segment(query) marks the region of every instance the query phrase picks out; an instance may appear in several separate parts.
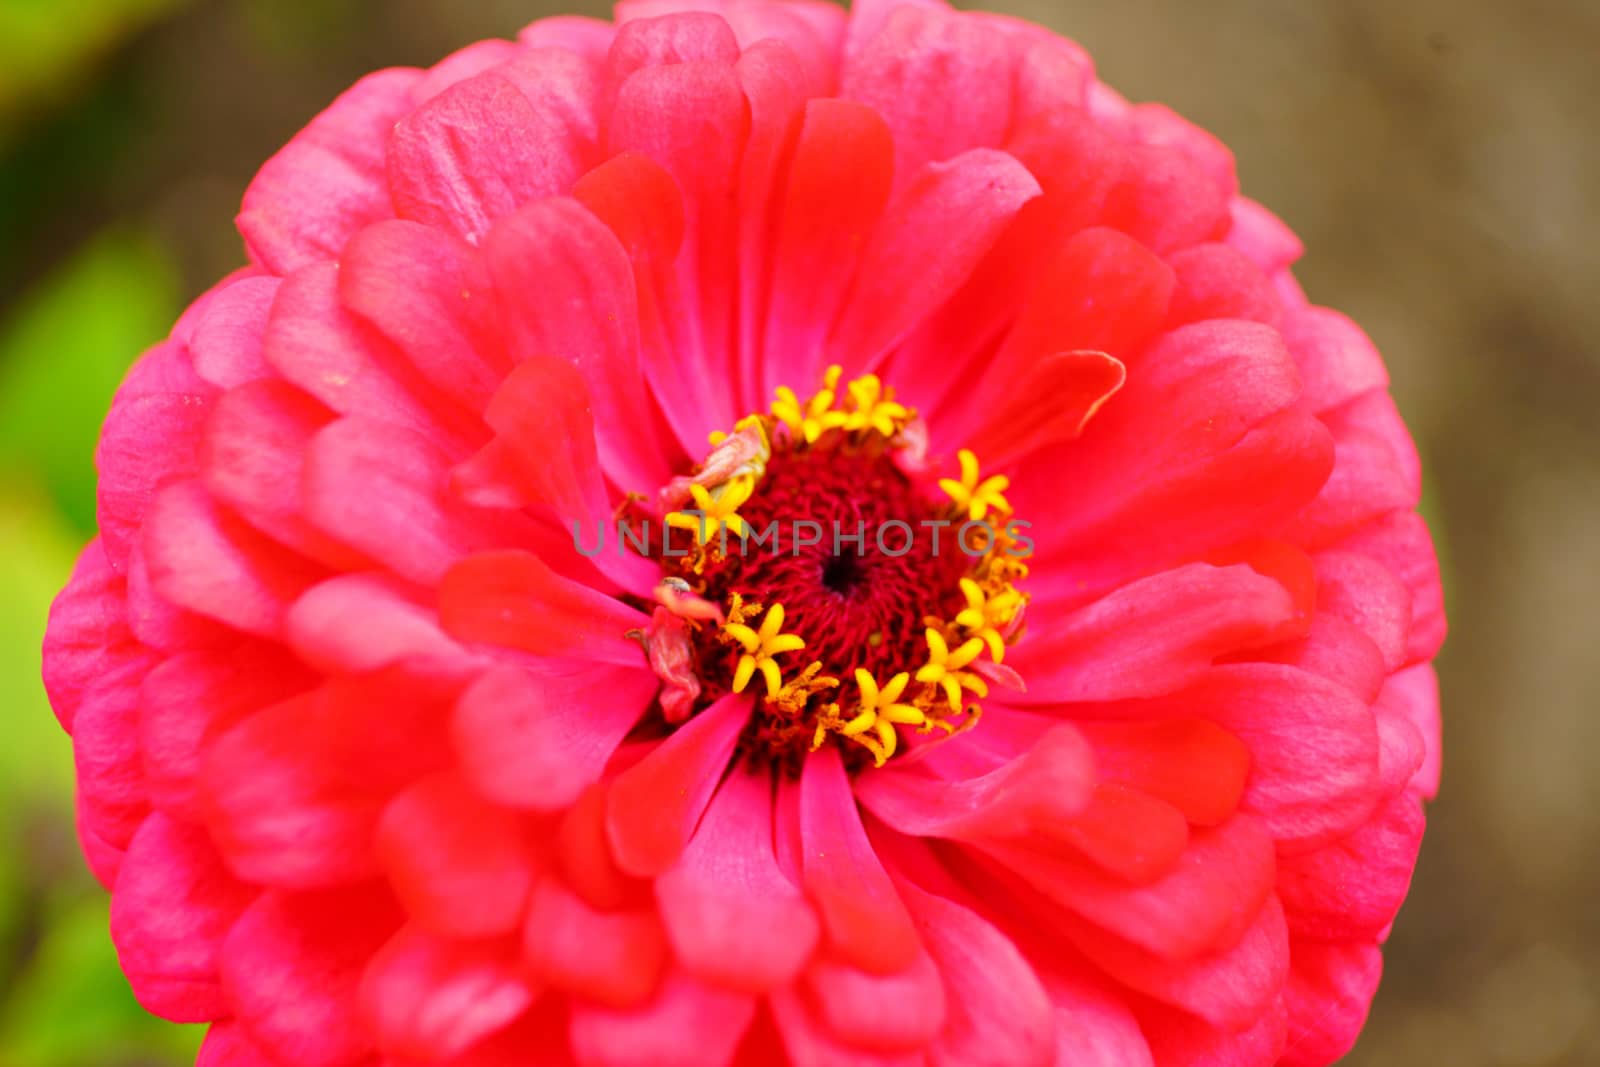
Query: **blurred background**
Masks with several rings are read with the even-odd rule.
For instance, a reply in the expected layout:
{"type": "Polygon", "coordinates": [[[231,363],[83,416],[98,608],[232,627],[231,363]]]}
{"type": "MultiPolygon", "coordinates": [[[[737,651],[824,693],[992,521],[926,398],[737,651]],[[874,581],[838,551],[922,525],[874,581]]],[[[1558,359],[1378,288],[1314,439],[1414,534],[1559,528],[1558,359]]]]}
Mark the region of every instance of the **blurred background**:
{"type": "MultiPolygon", "coordinates": [[[[1046,23],[1087,45],[1106,79],[1134,100],[1159,99],[1215,132],[1236,151],[1244,187],[1297,229],[1309,248],[1299,274],[1314,300],[1351,312],[1388,356],[1395,394],[1424,452],[1428,511],[1444,560],[1452,633],[1441,660],[1447,768],[1411,896],[1387,951],[1387,973],[1353,1066],[1600,1064],[1600,579],[1600,5],[1591,0],[1298,0],[1121,0],[1116,5],[1007,0],[992,6],[1046,23]]],[[[127,1067],[190,1062],[199,1034],[145,1018],[126,990],[106,934],[106,902],[79,860],[71,828],[71,757],[37,682],[45,608],[93,526],[92,446],[112,392],[131,358],[165,333],[181,307],[244,257],[230,222],[254,168],[351,80],[380,65],[427,64],[474,38],[507,34],[558,5],[534,0],[0,0],[0,654],[0,1067],[127,1067]]],[[[601,15],[600,6],[579,0],[559,6],[601,15]]]]}

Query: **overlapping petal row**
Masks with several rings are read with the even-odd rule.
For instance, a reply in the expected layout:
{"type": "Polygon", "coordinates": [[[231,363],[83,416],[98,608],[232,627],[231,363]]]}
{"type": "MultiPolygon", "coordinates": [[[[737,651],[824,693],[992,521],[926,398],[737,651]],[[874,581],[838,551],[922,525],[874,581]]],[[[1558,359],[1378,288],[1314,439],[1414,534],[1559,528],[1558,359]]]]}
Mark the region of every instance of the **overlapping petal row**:
{"type": "Polygon", "coordinates": [[[1281,222],[1240,194],[1228,150],[1163,107],[1130,105],[1096,80],[1081,49],[1038,28],[996,16],[879,0],[846,12],[823,3],[626,3],[615,24],[560,17],[461,51],[429,70],[389,69],[362,79],[264,166],[238,218],[253,264],[208,292],[128,374],[99,446],[101,529],[52,612],[44,662],[53,704],[76,744],[81,842],[112,894],[112,934],[140,1002],[173,1020],[214,1022],[200,1063],[244,1067],[696,1064],[1312,1065],[1342,1056],[1362,1025],[1438,781],[1438,703],[1431,660],[1445,632],[1436,561],[1417,506],[1420,468],[1376,350],[1348,318],[1308,303],[1289,270],[1301,247],[1281,222]],[[1009,500],[1034,523],[1027,638],[1005,656],[1028,686],[988,700],[981,723],[916,759],[852,775],[829,747],[790,776],[731,760],[750,698],[729,695],[665,736],[636,733],[661,684],[630,632],[660,574],[645,558],[575,553],[570,524],[608,521],[622,500],[691,471],[708,437],[832,365],[892,382],[949,461],[965,445],[1011,476],[1009,500]]]}

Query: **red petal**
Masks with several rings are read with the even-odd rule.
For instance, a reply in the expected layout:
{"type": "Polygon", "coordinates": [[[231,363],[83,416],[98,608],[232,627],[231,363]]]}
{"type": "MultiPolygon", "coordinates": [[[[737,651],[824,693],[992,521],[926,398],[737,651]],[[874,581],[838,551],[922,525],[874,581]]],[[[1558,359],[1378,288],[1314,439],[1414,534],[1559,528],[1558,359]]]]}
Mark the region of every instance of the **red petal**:
{"type": "Polygon", "coordinates": [[[570,806],[587,786],[596,781],[619,744],[637,721],[660,683],[648,670],[597,666],[589,663],[548,662],[522,667],[501,667],[487,674],[461,696],[455,710],[451,734],[463,771],[481,793],[499,803],[539,811],[556,811],[570,806]]]}
{"type": "Polygon", "coordinates": [[[1196,826],[1216,826],[1231,816],[1239,804],[1251,763],[1250,751],[1241,741],[1216,724],[1204,719],[1176,719],[1146,722],[1084,722],[1077,725],[1094,750],[1094,762],[1102,778],[1126,784],[1171,804],[1196,826]]]}
{"type": "Polygon", "coordinates": [[[279,637],[289,604],[322,575],[319,568],[269,541],[213,501],[197,481],[188,481],[171,486],[156,499],[142,538],[152,584],[161,596],[175,605],[251,633],[269,637],[279,637]]]}
{"type": "Polygon", "coordinates": [[[720,781],[751,708],[749,696],[729,695],[694,717],[613,781],[606,802],[606,829],[617,863],[623,870],[640,877],[658,876],[674,864],[691,838],[720,781]]]}
{"type": "Polygon", "coordinates": [[[400,902],[420,926],[446,937],[475,938],[508,933],[519,926],[535,873],[535,860],[518,817],[479,798],[454,774],[443,774],[420,781],[390,801],[377,828],[375,851],[400,902]]]}
{"type": "Polygon", "coordinates": [[[618,1008],[637,1005],[652,997],[670,955],[659,918],[650,910],[602,911],[594,908],[553,877],[546,877],[534,888],[523,933],[523,954],[530,971],[542,981],[587,1000],[618,1008]]]}
{"type": "Polygon", "coordinates": [[[359,1012],[358,985],[369,959],[397,929],[400,920],[388,898],[368,890],[308,894],[266,893],[245,911],[224,942],[220,963],[225,994],[246,1034],[276,1061],[307,1067],[345,1067],[372,1052],[372,1037],[359,1012]]]}
{"type": "Polygon", "coordinates": [[[452,231],[473,244],[482,239],[494,222],[530,201],[564,192],[585,168],[588,147],[584,132],[557,109],[540,109],[500,71],[490,71],[454,85],[395,125],[388,142],[388,168],[396,215],[452,231]]]}
{"type": "Polygon", "coordinates": [[[1118,699],[1157,694],[1177,689],[1201,676],[1219,655],[1268,642],[1294,618],[1293,603],[1281,585],[1242,565],[1222,568],[1193,564],[1132,583],[1086,607],[1037,627],[1017,650],[1015,667],[1028,679],[1029,691],[1012,699],[1026,704],[1118,699]]]}
{"type": "Polygon", "coordinates": [[[645,666],[643,650],[625,634],[646,625],[647,617],[610,596],[556,574],[540,558],[521,550],[483,553],[460,561],[445,574],[439,585],[439,616],[445,630],[462,641],[496,644],[546,656],[566,656],[622,666],[645,666]]]}
{"type": "Polygon", "coordinates": [[[412,925],[401,929],[370,961],[361,980],[360,997],[365,1016],[373,1025],[379,1047],[389,1056],[428,1062],[446,1061],[516,1020],[532,1002],[536,992],[519,972],[515,942],[464,942],[438,938],[412,925]]]}
{"type": "Polygon", "coordinates": [[[1368,1011],[1382,972],[1382,956],[1374,944],[1327,944],[1297,940],[1293,945],[1290,977],[1285,992],[1289,1031],[1287,1045],[1279,1062],[1283,1067],[1318,1067],[1340,1060],[1352,1048],[1367,1019],[1368,1011]]]}
{"type": "Polygon", "coordinates": [[[147,819],[132,841],[119,873],[111,906],[111,930],[121,965],[143,1007],[174,1022],[205,1022],[231,1013],[219,985],[218,958],[224,937],[245,907],[253,900],[257,892],[230,877],[203,829],[156,814],[147,819]]]}
{"type": "Polygon", "coordinates": [[[633,1067],[642,1062],[658,1067],[723,1067],[731,1062],[739,1043],[755,1014],[755,998],[706,986],[680,973],[669,974],[652,1000],[636,1009],[611,1009],[579,1003],[573,1004],[570,1040],[577,1059],[587,1067],[633,1067]]]}
{"type": "Polygon", "coordinates": [[[505,349],[501,313],[483,261],[469,245],[444,230],[396,219],[369,227],[355,237],[342,255],[338,288],[343,305],[381,332],[425,382],[469,411],[481,411],[511,363],[511,353],[505,349]]]}
{"type": "Polygon", "coordinates": [[[419,70],[398,68],[376,72],[357,82],[266,163],[246,191],[237,224],[254,260],[281,275],[314,261],[335,258],[347,239],[364,225],[392,215],[392,204],[384,167],[384,139],[393,125],[414,108],[412,92],[423,75],[419,70]]]}
{"type": "Polygon", "coordinates": [[[656,893],[666,931],[680,964],[693,975],[718,985],[749,992],[764,992],[786,985],[810,957],[820,932],[817,920],[802,894],[779,870],[773,851],[772,783],[769,775],[735,771],[721,786],[679,861],[656,880],[656,893]]]}
{"type": "Polygon", "coordinates": [[[905,907],[864,832],[849,781],[836,749],[829,747],[808,756],[802,773],[800,789],[800,818],[804,855],[802,860],[804,885],[818,910],[831,949],[844,962],[876,974],[891,974],[911,965],[919,949],[919,939],[905,907]]]}
{"type": "Polygon", "coordinates": [[[314,735],[322,710],[310,694],[261,711],[219,736],[207,749],[201,777],[202,798],[214,838],[234,873],[252,882],[288,888],[310,888],[358,881],[377,873],[370,842],[382,807],[378,800],[340,776],[327,758],[307,749],[306,739],[314,735]]]}
{"type": "Polygon", "coordinates": [[[999,146],[1012,120],[1012,52],[999,32],[978,20],[943,9],[920,9],[909,5],[896,10],[862,48],[852,53],[842,69],[841,96],[868,104],[884,116],[895,138],[897,171],[908,176],[927,163],[948,159],[968,149],[999,146]],[[938,107],[928,106],[931,100],[941,101],[938,107]]]}
{"type": "Polygon", "coordinates": [[[1024,203],[1040,194],[1038,182],[1015,158],[993,149],[973,149],[945,162],[931,163],[919,170],[887,206],[862,253],[856,282],[827,340],[830,361],[854,367],[870,366],[952,295],[982,259],[1024,203]]]}
{"type": "Polygon", "coordinates": [[[1091,800],[1095,783],[1095,768],[1091,752],[1075,729],[1060,725],[1048,731],[1017,758],[973,777],[950,777],[894,768],[862,777],[855,787],[856,795],[871,812],[896,830],[916,837],[942,837],[966,841],[1044,837],[1060,839],[1091,800]]]}

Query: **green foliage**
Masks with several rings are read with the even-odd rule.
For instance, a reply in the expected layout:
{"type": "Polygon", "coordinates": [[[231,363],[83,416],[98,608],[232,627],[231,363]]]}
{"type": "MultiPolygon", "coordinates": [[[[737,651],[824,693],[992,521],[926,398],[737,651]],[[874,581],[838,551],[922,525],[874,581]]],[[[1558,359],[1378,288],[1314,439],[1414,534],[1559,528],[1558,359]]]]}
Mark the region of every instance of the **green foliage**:
{"type": "Polygon", "coordinates": [[[83,69],[123,38],[179,4],[182,0],[0,0],[0,133],[19,120],[36,98],[60,94],[72,89],[83,69]]]}
{"type": "Polygon", "coordinates": [[[142,348],[165,333],[176,312],[176,281],[164,252],[140,234],[118,230],[97,237],[27,294],[0,330],[0,587],[0,718],[0,1008],[0,1063],[8,1067],[114,1067],[191,1062],[199,1034],[153,1019],[137,1005],[118,967],[107,930],[106,895],[84,868],[73,833],[71,744],[54,719],[40,679],[40,647],[48,608],[94,524],[93,446],[110,398],[128,365],[142,348]]]}
{"type": "Polygon", "coordinates": [[[71,523],[86,534],[94,529],[94,444],[113,393],[134,356],[165,335],[178,309],[176,274],[162,249],[140,233],[118,230],[100,236],[36,287],[0,332],[0,464],[39,477],[71,523]]]}

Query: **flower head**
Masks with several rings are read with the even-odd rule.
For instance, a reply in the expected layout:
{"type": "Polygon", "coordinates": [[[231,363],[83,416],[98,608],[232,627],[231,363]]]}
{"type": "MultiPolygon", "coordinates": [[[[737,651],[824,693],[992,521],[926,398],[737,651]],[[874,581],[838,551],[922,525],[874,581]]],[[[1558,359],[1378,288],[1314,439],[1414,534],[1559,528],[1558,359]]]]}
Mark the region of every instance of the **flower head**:
{"type": "Polygon", "coordinates": [[[1291,271],[1298,240],[1238,189],[1228,150],[1166,109],[1121,100],[1072,43],[1009,18],[894,0],[844,10],[795,0],[639,0],[610,23],[551,18],[422,70],[390,69],[361,80],[262,168],[238,216],[251,264],[202,298],[129,373],[98,448],[101,529],[53,609],[45,651],[46,684],[78,752],[80,838],[111,899],[111,932],[137,996],[154,1013],[212,1024],[200,1062],[255,1067],[856,1063],[1332,1063],[1356,1040],[1437,783],[1437,699],[1430,662],[1444,635],[1436,562],[1417,505],[1418,465],[1375,350],[1351,321],[1307,302],[1291,271]]]}

